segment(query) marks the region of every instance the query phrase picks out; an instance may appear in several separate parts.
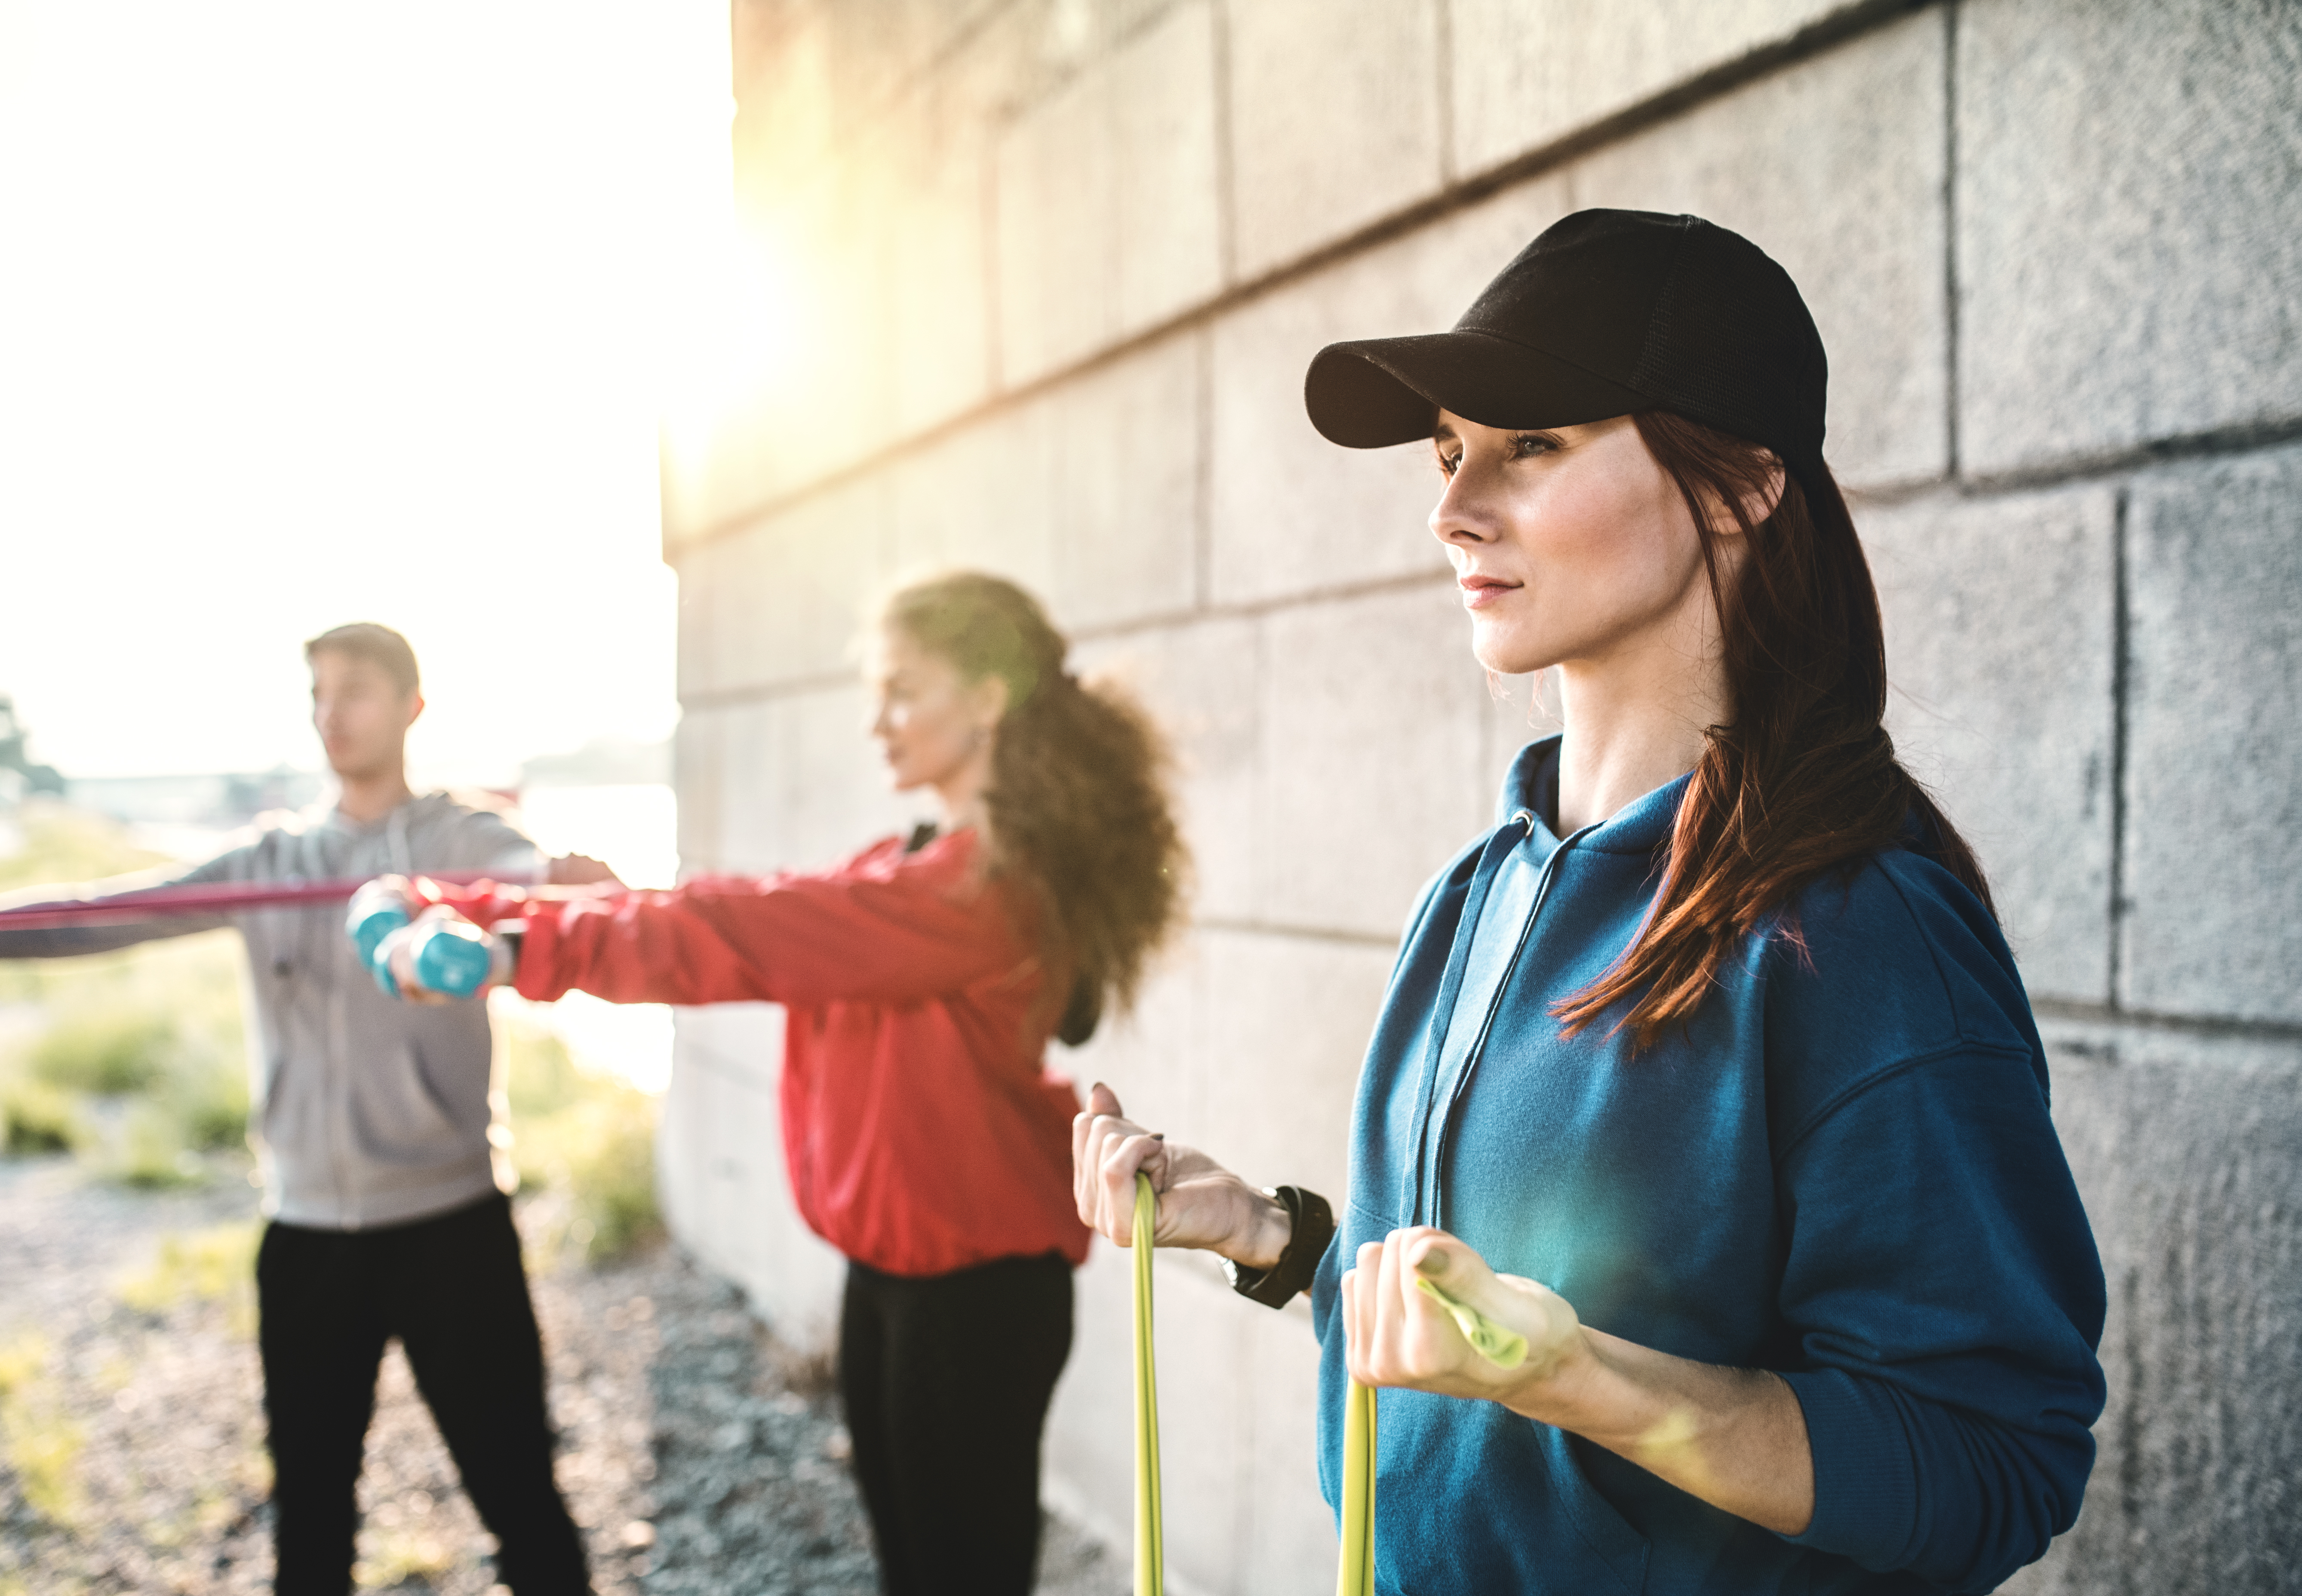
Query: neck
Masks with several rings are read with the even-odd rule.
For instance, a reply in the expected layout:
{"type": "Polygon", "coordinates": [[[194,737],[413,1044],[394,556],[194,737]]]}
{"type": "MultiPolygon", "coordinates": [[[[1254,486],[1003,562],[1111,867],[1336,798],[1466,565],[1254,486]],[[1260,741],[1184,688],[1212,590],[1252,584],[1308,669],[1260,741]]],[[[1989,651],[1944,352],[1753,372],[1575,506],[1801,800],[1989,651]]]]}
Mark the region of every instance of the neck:
{"type": "Polygon", "coordinates": [[[1696,626],[1620,659],[1565,663],[1558,668],[1564,733],[1561,740],[1558,819],[1561,835],[1605,820],[1638,798],[1693,769],[1704,752],[1706,728],[1727,722],[1731,710],[1714,627],[1696,626]]]}
{"type": "Polygon", "coordinates": [[[941,812],[938,827],[944,835],[971,828],[980,833],[986,829],[987,816],[979,794],[959,800],[945,794],[938,789],[941,812]]]}
{"type": "Polygon", "coordinates": [[[363,825],[380,820],[414,795],[405,778],[404,764],[396,761],[384,769],[357,775],[337,772],[340,786],[337,810],[348,818],[363,825]]]}
{"type": "Polygon", "coordinates": [[[951,775],[933,784],[942,812],[941,826],[945,834],[972,827],[981,836],[988,836],[988,815],[984,795],[989,785],[990,769],[989,746],[987,739],[986,745],[951,775]]]}

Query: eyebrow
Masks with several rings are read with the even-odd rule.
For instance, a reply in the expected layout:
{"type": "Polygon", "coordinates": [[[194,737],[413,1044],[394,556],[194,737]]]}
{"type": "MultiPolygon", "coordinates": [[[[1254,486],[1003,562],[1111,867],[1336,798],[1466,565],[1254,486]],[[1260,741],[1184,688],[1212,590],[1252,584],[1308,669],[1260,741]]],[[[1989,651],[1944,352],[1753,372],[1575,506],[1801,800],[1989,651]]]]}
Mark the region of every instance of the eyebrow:
{"type": "Polygon", "coordinates": [[[1431,441],[1434,443],[1449,440],[1459,441],[1459,434],[1448,424],[1441,420],[1435,424],[1431,441]]]}

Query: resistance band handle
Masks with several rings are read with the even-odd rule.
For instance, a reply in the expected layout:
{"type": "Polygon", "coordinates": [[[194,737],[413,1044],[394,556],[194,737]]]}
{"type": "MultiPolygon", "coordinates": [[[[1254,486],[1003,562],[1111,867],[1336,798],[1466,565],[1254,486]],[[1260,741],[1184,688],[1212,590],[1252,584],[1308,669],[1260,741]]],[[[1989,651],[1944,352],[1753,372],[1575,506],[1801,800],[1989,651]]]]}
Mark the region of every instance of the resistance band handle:
{"type": "Polygon", "coordinates": [[[1516,1367],[1526,1358],[1527,1344],[1524,1336],[1499,1325],[1474,1308],[1447,1292],[1428,1278],[1417,1276],[1417,1287],[1449,1313],[1471,1347],[1496,1366],[1507,1370],[1516,1367]]]}
{"type": "Polygon", "coordinates": [[[1134,1596],[1164,1596],[1164,1547],[1157,1401],[1153,1340],[1153,1244],[1156,1218],[1156,1197],[1147,1175],[1138,1172],[1130,1238],[1133,1263],[1133,1351],[1136,1474],[1134,1596]]]}

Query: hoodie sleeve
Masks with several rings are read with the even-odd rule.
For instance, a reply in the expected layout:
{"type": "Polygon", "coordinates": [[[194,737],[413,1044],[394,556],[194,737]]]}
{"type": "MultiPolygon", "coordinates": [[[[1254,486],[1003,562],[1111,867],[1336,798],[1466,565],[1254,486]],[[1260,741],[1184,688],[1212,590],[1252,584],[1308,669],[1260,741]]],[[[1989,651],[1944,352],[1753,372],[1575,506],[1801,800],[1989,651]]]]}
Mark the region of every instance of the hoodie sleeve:
{"type": "Polygon", "coordinates": [[[1804,1409],[1818,1487],[1815,1516],[1799,1541],[1877,1570],[1906,1569],[1951,1591],[1987,1591],[2036,1558],[2076,1519],[2095,1452],[2089,1428],[2104,1405],[2104,1381],[2094,1353],[2104,1313],[2102,1278],[2086,1219],[2026,1058],[1979,1050],[1915,1062],[1839,1109],[1792,1154],[1787,1173],[1793,1240],[1781,1306],[1800,1333],[1806,1368],[1785,1374],[1804,1409]]]}
{"type": "MultiPolygon", "coordinates": [[[[0,959],[29,959],[74,956],[113,951],[147,941],[185,936],[233,924],[231,917],[224,914],[179,914],[105,923],[16,929],[0,920],[0,959]]],[[[162,869],[114,877],[89,883],[38,886],[0,895],[0,910],[95,905],[118,895],[164,886],[200,885],[253,878],[258,844],[252,842],[189,869],[162,869]]]]}
{"type": "Polygon", "coordinates": [[[1874,892],[1876,916],[1855,946],[1829,926],[1810,922],[1819,972],[1769,1026],[1808,1089],[1777,1151],[1777,1190],[1788,1244],[1778,1307],[1797,1347],[1784,1373],[1805,1412],[1816,1482],[1815,1516],[1796,1541],[1879,1571],[1905,1570],[1951,1592],[1987,1591],[2036,1558],[2076,1519],[2095,1454],[2090,1427],[2103,1407],[2105,1384],[2095,1353],[2105,1322],[2105,1286],[2090,1229],[2049,1113],[2045,1065],[2018,982],[1994,928],[1922,902],[1914,912],[1874,892]]]}
{"type": "Polygon", "coordinates": [[[841,1000],[898,1004],[952,994],[985,980],[1023,977],[1030,960],[992,890],[954,886],[942,872],[905,866],[886,873],[795,874],[760,880],[708,877],[674,889],[543,903],[530,906],[519,961],[517,989],[528,998],[548,1002],[578,988],[614,1002],[704,1003],[752,1000],[815,1005],[841,1000]]]}

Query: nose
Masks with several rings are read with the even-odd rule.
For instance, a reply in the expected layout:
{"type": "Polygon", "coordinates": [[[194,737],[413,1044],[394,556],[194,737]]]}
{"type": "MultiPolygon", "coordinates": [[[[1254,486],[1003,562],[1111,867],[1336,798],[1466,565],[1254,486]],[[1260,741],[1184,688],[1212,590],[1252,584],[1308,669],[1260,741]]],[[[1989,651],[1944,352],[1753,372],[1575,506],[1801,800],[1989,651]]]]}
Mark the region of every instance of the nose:
{"type": "Polygon", "coordinates": [[[1466,451],[1452,475],[1444,479],[1444,488],[1427,522],[1432,535],[1445,546],[1470,548],[1491,542],[1496,535],[1489,494],[1482,475],[1466,451]]]}

